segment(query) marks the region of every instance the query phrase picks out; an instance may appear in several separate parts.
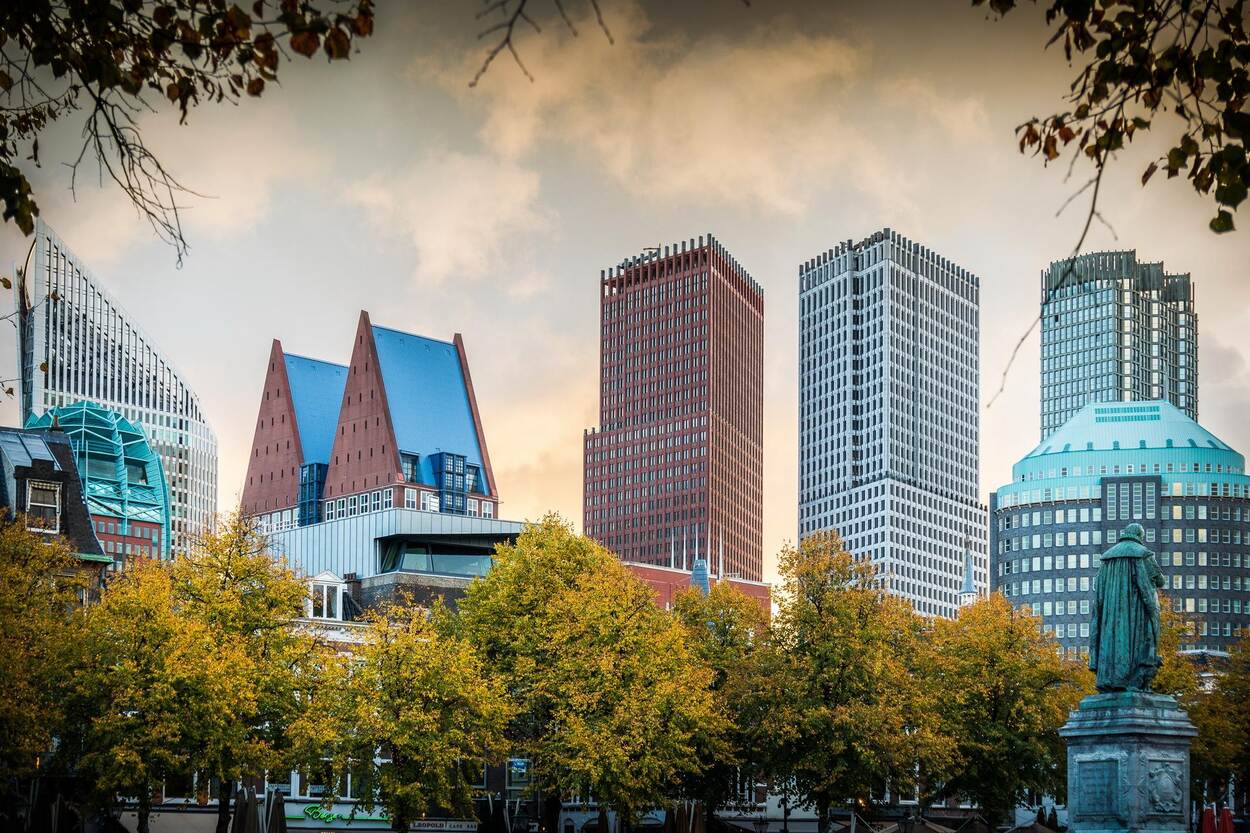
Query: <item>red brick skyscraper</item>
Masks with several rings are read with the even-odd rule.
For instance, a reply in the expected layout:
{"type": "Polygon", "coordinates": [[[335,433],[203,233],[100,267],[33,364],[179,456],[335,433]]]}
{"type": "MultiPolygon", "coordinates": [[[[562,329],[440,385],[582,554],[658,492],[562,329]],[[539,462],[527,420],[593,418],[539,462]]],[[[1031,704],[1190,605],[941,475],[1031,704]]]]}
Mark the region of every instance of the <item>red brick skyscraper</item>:
{"type": "Polygon", "coordinates": [[[716,239],[709,236],[649,251],[601,273],[601,382],[600,429],[584,432],[584,530],[625,560],[688,567],[697,555],[707,558],[713,574],[735,574],[746,580],[762,580],[762,412],[763,290],[716,239]]]}

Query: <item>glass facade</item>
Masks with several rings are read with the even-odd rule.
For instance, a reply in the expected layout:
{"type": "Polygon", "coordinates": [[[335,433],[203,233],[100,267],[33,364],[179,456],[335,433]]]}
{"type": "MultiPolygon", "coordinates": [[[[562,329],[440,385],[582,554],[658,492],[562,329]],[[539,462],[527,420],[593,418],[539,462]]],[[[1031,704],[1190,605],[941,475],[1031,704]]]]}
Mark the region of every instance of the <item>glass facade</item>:
{"type": "Polygon", "coordinates": [[[1089,402],[1168,400],[1194,420],[1198,418],[1197,319],[1189,274],[1165,274],[1162,263],[1139,263],[1134,251],[1093,253],[1051,264],[1041,275],[1041,434],[1044,439],[1089,402]]]}
{"type": "Polygon", "coordinates": [[[1244,458],[1165,401],[1126,405],[1089,405],[1013,468],[1013,482],[991,496],[992,587],[1017,605],[1027,605],[1041,617],[1043,630],[1056,636],[1062,651],[1071,656],[1087,655],[1093,587],[1101,553],[1116,541],[1120,530],[1132,521],[1143,525],[1147,547],[1155,552],[1167,583],[1163,592],[1173,610],[1184,616],[1190,629],[1184,649],[1223,650],[1250,628],[1250,478],[1245,475],[1244,458]]]}
{"type": "Polygon", "coordinates": [[[837,528],[851,552],[870,557],[888,587],[924,614],[953,617],[959,606],[967,551],[972,553],[974,586],[979,592],[987,587],[985,508],[979,501],[979,278],[940,255],[887,229],[857,243],[845,243],[800,266],[799,535],[837,528]]]}
{"type": "Polygon", "coordinates": [[[186,550],[193,536],[211,526],[217,507],[217,443],[196,396],[152,342],[47,226],[39,220],[29,262],[20,279],[16,294],[20,317],[18,329],[22,417],[25,422],[52,409],[86,399],[99,404],[142,426],[149,444],[159,456],[168,485],[170,546],[174,556],[186,550]]]}

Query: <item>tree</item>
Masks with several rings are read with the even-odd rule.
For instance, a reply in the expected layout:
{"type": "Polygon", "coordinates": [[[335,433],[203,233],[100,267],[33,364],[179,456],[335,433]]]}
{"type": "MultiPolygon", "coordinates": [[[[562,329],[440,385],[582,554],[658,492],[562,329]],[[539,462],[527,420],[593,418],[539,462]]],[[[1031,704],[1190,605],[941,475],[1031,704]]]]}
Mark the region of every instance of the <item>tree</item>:
{"type": "Polygon", "coordinates": [[[67,677],[60,689],[66,715],[54,761],[61,771],[77,773],[89,786],[94,806],[111,810],[122,796],[137,800],[139,832],[147,833],[152,798],[167,777],[187,772],[194,760],[196,748],[206,736],[226,732],[249,709],[230,679],[235,666],[246,659],[235,644],[217,645],[207,624],[177,615],[169,568],[163,562],[141,561],[114,578],[98,604],[86,608],[75,620],[67,677]]]}
{"type": "Polygon", "coordinates": [[[4,696],[0,698],[0,784],[35,773],[41,755],[50,750],[55,727],[60,723],[62,707],[52,688],[57,674],[61,673],[60,653],[70,641],[68,614],[75,604],[82,583],[75,578],[75,558],[63,540],[48,542],[43,537],[27,531],[22,521],[0,526],[0,585],[6,589],[0,596],[0,667],[4,669],[4,696]]]}
{"type": "Polygon", "coordinates": [[[551,514],[537,524],[527,525],[514,546],[500,545],[491,573],[473,584],[459,605],[461,630],[480,647],[487,662],[499,670],[519,711],[508,730],[515,749],[531,756],[540,787],[559,796],[593,797],[603,806],[617,810],[627,822],[639,812],[668,802],[673,782],[701,771],[699,738],[718,731],[723,720],[710,693],[713,673],[691,653],[683,626],[655,606],[654,593],[593,540],[575,534],[567,523],[551,514]]]}
{"type": "MultiPolygon", "coordinates": [[[[706,595],[693,588],[677,595],[672,612],[685,627],[687,641],[694,656],[713,671],[711,693],[721,713],[725,715],[724,731],[700,735],[699,757],[705,768],[684,784],[686,794],[699,801],[708,816],[735,796],[740,778],[761,776],[768,769],[767,746],[755,731],[768,704],[768,693],[773,685],[768,657],[771,647],[768,614],[756,600],[747,597],[728,582],[719,582],[706,595]]],[[[710,818],[705,818],[705,829],[710,829],[710,818]]]]}
{"type": "Polygon", "coordinates": [[[951,742],[938,731],[934,702],[944,694],[925,685],[921,677],[921,622],[905,601],[886,593],[868,561],[858,560],[845,551],[838,533],[830,531],[803,538],[798,548],[788,547],[779,555],[783,589],[774,628],[783,657],[773,688],[775,698],[761,730],[775,743],[775,759],[783,763],[778,775],[792,778],[800,800],[816,807],[820,833],[828,829],[830,807],[846,801],[869,802],[884,786],[903,796],[918,788],[916,772],[941,771],[951,751],[951,742]]]}
{"type": "Polygon", "coordinates": [[[1250,710],[1245,707],[1250,701],[1250,636],[1243,635],[1231,649],[1227,666],[1215,682],[1214,695],[1209,701],[1208,709],[1223,721],[1219,731],[1226,749],[1226,773],[1221,783],[1226,786],[1231,780],[1240,794],[1234,804],[1244,808],[1246,799],[1250,796],[1250,710]]]}
{"type": "Polygon", "coordinates": [[[323,50],[330,61],[349,58],[355,40],[373,34],[373,0],[255,0],[247,10],[226,0],[164,0],[158,4],[115,0],[87,3],[65,3],[54,0],[26,0],[0,4],[0,183],[5,220],[13,220],[25,234],[30,234],[39,209],[24,171],[27,163],[40,164],[39,137],[48,126],[79,113],[85,114],[82,146],[70,166],[74,174],[88,157],[121,189],[162,238],[174,245],[180,260],[187,248],[179,218],[178,196],[187,192],[144,143],[138,116],[164,105],[176,105],[185,124],[191,107],[204,101],[218,103],[262,96],[267,84],[277,81],[281,57],[293,52],[308,58],[323,50]]]}
{"type": "Polygon", "coordinates": [[[992,827],[1009,820],[1012,811],[1030,791],[1062,797],[1065,789],[1066,745],[1057,732],[1084,694],[1093,693],[1089,671],[1057,656],[1054,641],[1040,632],[1039,620],[1028,612],[1017,610],[999,593],[962,608],[957,619],[933,621],[931,663],[925,682],[939,693],[937,704],[943,730],[956,745],[945,772],[933,773],[935,795],[969,800],[980,808],[992,827]]]}
{"type": "MultiPolygon", "coordinates": [[[[1250,91],[1250,40],[1246,37],[1246,0],[1210,0],[1201,4],[1183,0],[1107,0],[1103,2],[1050,0],[1045,19],[1056,27],[1046,46],[1062,41],[1070,64],[1074,53],[1086,56],[1065,97],[1071,109],[1043,117],[1033,117],[1017,129],[1021,151],[1040,155],[1046,164],[1059,158],[1066,146],[1072,146],[1073,161],[1083,158],[1094,165],[1095,173],[1085,187],[1092,190],[1090,214],[1094,217],[1102,174],[1112,155],[1167,115],[1180,137],[1163,157],[1148,164],[1141,177],[1144,186],[1161,166],[1170,178],[1184,174],[1198,193],[1212,194],[1218,210],[1209,227],[1217,233],[1234,230],[1232,212],[1246,199],[1250,178],[1247,145],[1250,134],[1250,113],[1245,107],[1250,91]]],[[[1017,0],[973,0],[974,6],[986,5],[1003,16],[1017,6],[1017,0]]]]}
{"type": "Polygon", "coordinates": [[[391,606],[370,614],[365,640],[351,662],[339,664],[342,696],[331,710],[336,716],[337,751],[334,762],[339,773],[350,771],[362,781],[356,792],[363,807],[371,809],[375,802],[385,805],[395,831],[407,831],[413,821],[437,808],[472,813],[473,788],[486,764],[498,761],[506,752],[504,729],[513,711],[500,681],[487,671],[477,653],[467,641],[436,628],[420,608],[391,606]],[[379,749],[390,759],[375,771],[372,764],[379,749]]]}
{"type": "Polygon", "coordinates": [[[616,811],[626,824],[632,824],[641,812],[670,803],[673,783],[701,774],[706,764],[699,755],[724,732],[724,719],[711,692],[712,671],[689,652],[684,626],[655,606],[654,591],[614,560],[603,569],[582,575],[575,585],[552,601],[550,642],[554,652],[537,685],[540,698],[550,704],[551,720],[534,749],[537,776],[564,795],[590,796],[616,811]]]}
{"type": "Polygon", "coordinates": [[[303,614],[309,588],[283,563],[270,556],[266,538],[258,532],[254,521],[235,512],[221,521],[216,531],[205,534],[188,554],[172,562],[173,587],[181,614],[205,627],[221,654],[233,656],[230,683],[237,691],[233,700],[248,707],[221,731],[206,734],[195,753],[194,768],[204,776],[213,776],[220,781],[217,833],[227,833],[236,782],[242,777],[294,766],[287,728],[297,719],[305,701],[296,695],[314,683],[304,678],[317,676],[327,660],[311,635],[296,626],[303,614]]]}

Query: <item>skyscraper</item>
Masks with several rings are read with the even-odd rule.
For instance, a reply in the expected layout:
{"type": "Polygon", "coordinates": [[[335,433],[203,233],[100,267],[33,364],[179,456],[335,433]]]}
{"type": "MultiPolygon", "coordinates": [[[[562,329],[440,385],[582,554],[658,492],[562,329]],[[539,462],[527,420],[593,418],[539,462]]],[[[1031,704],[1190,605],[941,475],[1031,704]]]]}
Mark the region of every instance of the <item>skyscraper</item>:
{"type": "Polygon", "coordinates": [[[1193,288],[1189,274],[1165,274],[1162,263],[1138,262],[1135,251],[1089,253],[1053,263],[1041,273],[1041,436],[1043,440],[1090,402],[1167,400],[1193,419],[1198,419],[1198,340],[1193,288]]]}
{"type": "Polygon", "coordinates": [[[953,617],[958,609],[965,571],[965,552],[972,552],[974,588],[981,593],[987,584],[986,509],[979,502],[979,278],[936,253],[886,228],[859,242],[845,241],[800,266],[799,535],[837,528],[850,552],[871,559],[883,584],[925,614],[953,617]]]}
{"type": "Polygon", "coordinates": [[[696,556],[707,559],[711,572],[757,581],[762,578],[762,373],[764,300],[761,287],[711,235],[645,251],[600,274],[601,311],[600,427],[584,434],[584,530],[626,561],[689,567],[696,556]]]}
{"type": "Polygon", "coordinates": [[[25,423],[51,409],[86,399],[119,413],[126,419],[139,423],[151,446],[161,459],[169,494],[169,543],[174,556],[185,551],[192,536],[210,527],[217,508],[217,442],[197,398],[162,352],[41,219],[15,293],[19,316],[17,331],[22,418],[25,423]]]}

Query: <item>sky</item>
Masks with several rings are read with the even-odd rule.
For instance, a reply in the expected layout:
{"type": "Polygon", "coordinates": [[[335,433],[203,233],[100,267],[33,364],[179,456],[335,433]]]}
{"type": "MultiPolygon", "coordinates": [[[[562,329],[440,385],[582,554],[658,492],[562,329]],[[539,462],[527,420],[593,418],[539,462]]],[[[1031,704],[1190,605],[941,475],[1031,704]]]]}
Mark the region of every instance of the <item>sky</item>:
{"type": "MultiPolygon", "coordinates": [[[[919,3],[601,0],[612,42],[596,27],[585,3],[569,2],[578,35],[560,26],[546,0],[532,0],[543,31],[521,33],[516,46],[533,80],[503,55],[475,88],[468,86],[487,49],[475,3],[387,3],[377,9],[376,30],[345,63],[297,58],[259,100],[197,107],[182,127],[171,108],[143,118],[145,136],[166,166],[193,192],[182,215],[190,250],[182,265],[113,187],[82,175],[74,194],[62,163],[76,152],[82,122],[69,118],[41,138],[42,167],[30,174],[44,218],[122,303],[197,392],[218,438],[221,509],[238,503],[271,339],[291,352],[346,363],[361,308],[378,324],[438,338],[464,337],[505,517],[528,520],[555,509],[580,526],[582,431],[597,424],[599,271],[649,247],[713,233],[765,289],[764,577],[775,578],[776,552],[797,530],[797,266],[836,244],[889,226],[974,272],[981,280],[981,494],[1008,481],[1011,464],[1038,442],[1038,334],[1028,334],[994,404],[1013,348],[1037,317],[1039,271],[1072,251],[1086,217],[1080,200],[1057,213],[1090,172],[1019,154],[1013,129],[1032,115],[1058,111],[1073,71],[1047,41],[1042,11],[1029,4],[1000,20],[962,0],[919,3]]],[[[1102,222],[1092,227],[1084,250],[1128,249],[1195,278],[1200,326],[1200,420],[1238,450],[1250,449],[1250,303],[1250,218],[1238,218],[1246,230],[1216,237],[1205,226],[1214,209],[1181,179],[1139,185],[1141,171],[1167,138],[1163,133],[1118,156],[1103,185],[1102,222]]],[[[22,263],[30,243],[9,223],[0,228],[0,264],[22,263]]],[[[0,339],[4,377],[15,376],[15,337],[0,339]]],[[[0,404],[5,425],[19,419],[12,400],[0,404]]]]}

